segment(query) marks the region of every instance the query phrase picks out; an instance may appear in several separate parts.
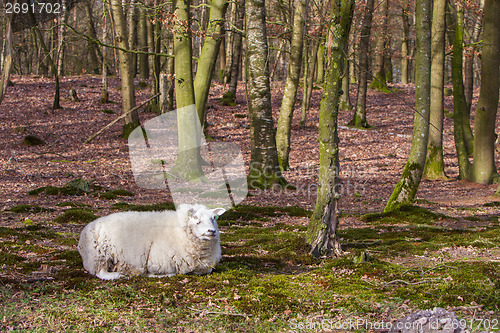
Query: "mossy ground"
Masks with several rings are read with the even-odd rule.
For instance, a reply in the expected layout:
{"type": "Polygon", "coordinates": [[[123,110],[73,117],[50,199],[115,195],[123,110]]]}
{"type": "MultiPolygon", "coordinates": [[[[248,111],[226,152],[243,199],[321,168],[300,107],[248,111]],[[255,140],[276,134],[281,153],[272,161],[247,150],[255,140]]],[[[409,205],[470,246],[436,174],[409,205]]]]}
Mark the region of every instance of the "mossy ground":
{"type": "MultiPolygon", "coordinates": [[[[269,226],[269,221],[284,216],[298,219],[310,216],[310,211],[297,207],[259,207],[242,205],[229,211],[220,218],[223,258],[213,273],[203,276],[184,275],[159,279],[135,277],[109,282],[100,280],[86,273],[77,250],[78,232],[57,232],[55,226],[69,223],[65,221],[41,223],[19,228],[0,228],[0,304],[0,330],[35,331],[146,331],[150,332],[199,331],[227,331],[256,332],[289,331],[297,322],[329,320],[336,322],[359,319],[388,322],[416,310],[437,306],[457,308],[459,318],[498,319],[500,299],[500,268],[492,253],[500,253],[500,227],[497,221],[486,226],[455,229],[437,226],[434,222],[447,217],[416,207],[403,207],[390,213],[364,215],[363,220],[370,224],[366,227],[341,229],[338,234],[346,254],[338,259],[316,259],[310,256],[304,240],[306,225],[275,223],[269,226]]],[[[171,209],[172,203],[142,206],[121,203],[114,206],[120,210],[146,210],[171,209]]],[[[81,206],[67,211],[85,211],[81,206]]]]}

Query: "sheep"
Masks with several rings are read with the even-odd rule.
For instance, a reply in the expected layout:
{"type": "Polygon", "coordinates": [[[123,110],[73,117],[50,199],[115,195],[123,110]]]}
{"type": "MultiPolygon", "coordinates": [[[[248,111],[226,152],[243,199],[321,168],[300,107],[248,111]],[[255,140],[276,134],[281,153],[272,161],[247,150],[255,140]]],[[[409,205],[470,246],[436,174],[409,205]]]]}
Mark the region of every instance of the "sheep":
{"type": "Polygon", "coordinates": [[[216,219],[225,212],[224,208],[209,209],[203,205],[193,205],[181,204],[176,211],[146,212],[121,212],[102,217],[88,224],[81,233],[78,248],[83,261],[84,268],[90,273],[104,280],[114,280],[126,275],[142,275],[152,277],[172,276],[178,274],[209,274],[221,258],[220,236],[216,219]]]}

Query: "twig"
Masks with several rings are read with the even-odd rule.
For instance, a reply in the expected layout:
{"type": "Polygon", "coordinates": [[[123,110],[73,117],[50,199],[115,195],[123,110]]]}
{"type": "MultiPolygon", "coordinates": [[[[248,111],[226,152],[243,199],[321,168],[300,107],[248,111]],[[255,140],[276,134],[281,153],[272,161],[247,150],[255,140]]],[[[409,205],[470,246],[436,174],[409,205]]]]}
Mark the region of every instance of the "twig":
{"type": "Polygon", "coordinates": [[[39,152],[34,152],[35,154],[40,155],[51,154],[56,155],[60,157],[66,158],[67,157],[63,155],[55,152],[53,152],[47,151],[49,152],[45,152],[37,153],[39,152]]]}
{"type": "Polygon", "coordinates": [[[208,314],[212,314],[227,315],[234,316],[249,317],[253,315],[250,315],[244,314],[225,312],[211,311],[207,311],[196,309],[197,308],[188,307],[189,310],[195,311],[199,313],[208,314]]]}
{"type": "Polygon", "coordinates": [[[158,93],[147,100],[141,104],[122,114],[100,130],[91,136],[85,141],[83,142],[86,144],[90,142],[105,130],[121,119],[125,117],[129,114],[135,111],[151,101],[152,100],[162,94],[158,93]]]}

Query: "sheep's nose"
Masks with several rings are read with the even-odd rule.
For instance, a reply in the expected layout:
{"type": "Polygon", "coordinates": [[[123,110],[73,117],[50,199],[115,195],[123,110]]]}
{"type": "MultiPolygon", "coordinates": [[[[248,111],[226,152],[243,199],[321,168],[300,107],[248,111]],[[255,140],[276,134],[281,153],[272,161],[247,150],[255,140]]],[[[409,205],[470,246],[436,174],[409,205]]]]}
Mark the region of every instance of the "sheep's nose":
{"type": "Polygon", "coordinates": [[[216,235],[216,231],[214,230],[208,230],[207,233],[209,236],[215,236],[216,235]]]}

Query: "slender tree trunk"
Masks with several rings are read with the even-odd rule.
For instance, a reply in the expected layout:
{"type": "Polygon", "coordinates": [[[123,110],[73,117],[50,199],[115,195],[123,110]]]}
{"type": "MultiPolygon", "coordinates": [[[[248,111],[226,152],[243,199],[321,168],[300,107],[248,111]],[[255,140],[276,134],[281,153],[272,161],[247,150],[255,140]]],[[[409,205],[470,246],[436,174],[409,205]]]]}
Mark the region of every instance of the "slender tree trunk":
{"type": "Polygon", "coordinates": [[[401,48],[401,84],[408,84],[409,80],[409,74],[408,70],[409,66],[409,43],[410,37],[409,32],[410,34],[409,15],[409,0],[404,0],[402,8],[403,33],[401,48]]]}
{"type": "Polygon", "coordinates": [[[269,188],[275,185],[286,185],[286,181],[282,175],[278,161],[275,137],[275,131],[272,113],[268,56],[269,52],[267,40],[265,6],[265,0],[247,0],[245,5],[246,15],[246,24],[247,46],[246,55],[247,101],[250,123],[251,147],[251,157],[248,181],[250,188],[269,188]]]}
{"type": "Polygon", "coordinates": [[[383,91],[387,91],[386,84],[386,75],[385,60],[385,56],[387,44],[387,36],[388,6],[388,0],[383,0],[379,6],[379,13],[382,22],[380,28],[379,34],[378,34],[374,53],[373,72],[374,78],[370,84],[370,88],[377,89],[383,91]]]}
{"type": "Polygon", "coordinates": [[[350,99],[350,91],[349,93],[350,86],[349,65],[349,60],[346,56],[346,63],[344,68],[344,72],[342,80],[342,92],[340,98],[340,104],[339,109],[342,111],[349,111],[353,108],[352,107],[350,99]]]}
{"type": "Polygon", "coordinates": [[[474,159],[472,174],[474,181],[478,183],[487,184],[491,182],[493,177],[496,173],[496,169],[494,157],[495,125],[499,99],[499,82],[500,50],[500,22],[498,19],[500,16],[500,1],[496,0],[486,0],[484,7],[483,42],[481,64],[481,87],[479,99],[476,109],[475,122],[474,159]]]}
{"type": "Polygon", "coordinates": [[[325,73],[324,72],[325,52],[325,44],[322,42],[319,46],[317,54],[317,67],[316,84],[321,85],[323,82],[325,73]]]}
{"type": "MultiPolygon", "coordinates": [[[[138,26],[137,28],[138,50],[148,52],[148,34],[147,15],[145,5],[141,4],[139,9],[138,26]]],[[[143,80],[149,79],[149,58],[147,54],[138,54],[138,62],[139,78],[143,80]]]]}
{"type": "Polygon", "coordinates": [[[303,89],[302,114],[301,116],[300,127],[304,127],[305,125],[307,114],[309,110],[313,87],[314,87],[314,73],[316,69],[317,58],[317,54],[319,47],[319,41],[312,39],[306,47],[304,63],[305,69],[304,68],[303,89]]]}
{"type": "Polygon", "coordinates": [[[374,0],[367,0],[365,7],[360,39],[359,46],[359,80],[358,84],[356,106],[355,106],[353,118],[349,124],[355,127],[362,128],[369,128],[366,115],[366,99],[368,83],[370,50],[369,51],[370,43],[370,35],[372,19],[372,15],[374,4],[374,0]]]}
{"type": "Polygon", "coordinates": [[[32,25],[39,40],[41,48],[44,52],[52,73],[54,76],[55,86],[55,90],[53,103],[52,110],[63,108],[60,106],[60,90],[58,72],[55,64],[51,55],[50,51],[45,43],[39,27],[33,12],[29,11],[28,10],[28,14],[32,25]]]}
{"type": "Polygon", "coordinates": [[[470,179],[471,175],[471,167],[468,157],[469,153],[467,147],[465,135],[464,125],[467,112],[466,111],[467,103],[465,98],[463,80],[463,25],[464,15],[463,8],[458,8],[454,26],[454,39],[453,46],[452,69],[453,82],[454,112],[454,137],[457,154],[459,169],[459,179],[470,179]]]}
{"type": "Polygon", "coordinates": [[[228,4],[227,0],[211,0],[210,5],[210,13],[208,26],[206,32],[206,36],[200,56],[194,84],[196,107],[200,122],[203,127],[205,126],[206,108],[211,81],[214,73],[223,35],[224,19],[228,4]]]}
{"type": "MultiPolygon", "coordinates": [[[[157,14],[148,7],[148,11],[147,12],[148,16],[146,20],[148,35],[148,49],[155,54],[161,53],[161,41],[162,37],[161,28],[161,23],[157,14]],[[151,22],[153,18],[154,22],[151,22]]],[[[151,96],[157,95],[160,91],[160,83],[161,61],[160,56],[153,54],[151,64],[152,79],[151,82],[151,96]]],[[[159,113],[161,108],[160,103],[160,98],[158,97],[151,100],[148,108],[153,112],[159,113]]],[[[148,6],[156,6],[158,1],[150,1],[146,2],[148,6]]]]}
{"type": "Polygon", "coordinates": [[[295,9],[293,23],[293,29],[290,50],[290,58],[286,83],[277,125],[276,141],[279,161],[283,170],[289,170],[289,164],[290,142],[292,122],[301,70],[303,44],[307,11],[307,0],[295,0],[295,9]]]}
{"type": "MultiPolygon", "coordinates": [[[[0,83],[0,105],[6,93],[10,76],[12,65],[13,48],[12,47],[12,23],[15,17],[16,13],[10,13],[12,14],[7,14],[5,38],[2,57],[2,62],[0,65],[1,72],[0,83]]],[[[17,4],[17,0],[12,1],[13,5],[17,4]]]]}
{"type": "MultiPolygon", "coordinates": [[[[94,74],[99,74],[99,49],[96,43],[92,40],[88,40],[88,51],[90,59],[90,64],[94,74]]],[[[95,28],[94,21],[92,13],[92,5],[90,1],[85,1],[83,4],[87,18],[87,32],[89,36],[95,40],[97,38],[97,34],[95,28]]],[[[100,57],[102,60],[103,56],[101,53],[100,57]]]]}
{"type": "MultiPolygon", "coordinates": [[[[118,52],[120,67],[121,88],[122,102],[122,112],[126,113],[135,107],[135,94],[132,70],[132,57],[130,53],[119,50],[118,52]]],[[[120,0],[111,0],[111,8],[115,24],[115,29],[116,43],[121,49],[129,50],[129,44],[127,38],[126,20],[125,19],[122,5],[120,0]]],[[[125,116],[122,134],[126,139],[130,133],[139,125],[139,120],[137,110],[125,116]]]]}
{"type": "Polygon", "coordinates": [[[430,106],[430,117],[429,138],[426,163],[424,171],[424,177],[430,179],[448,179],[444,171],[443,148],[442,140],[443,134],[444,101],[443,97],[444,85],[444,70],[445,48],[445,35],[446,29],[445,18],[446,0],[434,0],[433,8],[432,31],[431,54],[431,86],[430,91],[431,95],[430,106]]]}
{"type": "Polygon", "coordinates": [[[196,112],[195,101],[195,94],[193,81],[191,19],[190,12],[191,0],[174,0],[174,15],[175,19],[174,28],[174,51],[175,59],[174,63],[175,71],[175,92],[177,111],[177,118],[179,153],[177,158],[175,167],[169,172],[172,174],[183,179],[194,180],[201,180],[204,176],[201,166],[201,157],[200,153],[201,137],[201,129],[199,119],[196,112]]]}
{"type": "Polygon", "coordinates": [[[337,122],[341,84],[345,63],[345,56],[354,8],[355,0],[331,0],[332,21],[329,29],[327,51],[328,55],[327,74],[324,85],[324,90],[321,102],[319,118],[319,139],[320,163],[318,179],[318,189],[316,205],[308,226],[306,240],[311,247],[310,253],[317,257],[324,256],[340,256],[342,252],[338,238],[336,234],[338,225],[338,202],[340,195],[338,184],[339,164],[339,158],[337,122]]]}
{"type": "MultiPolygon", "coordinates": [[[[224,99],[232,103],[236,102],[236,93],[238,80],[240,75],[240,71],[242,59],[242,37],[240,33],[233,33],[233,47],[230,74],[230,79],[228,91],[224,95],[224,99]]],[[[238,29],[242,30],[245,14],[245,0],[238,0],[235,4],[237,7],[237,11],[235,25],[238,29]]]]}
{"type": "MultiPolygon", "coordinates": [[[[475,55],[474,57],[476,47],[471,45],[466,53],[464,64],[464,91],[466,100],[468,105],[467,110],[469,110],[469,116],[472,105],[472,101],[474,85],[474,63],[475,55]]],[[[482,28],[482,16],[478,16],[477,20],[474,26],[472,35],[469,39],[469,44],[474,44],[478,42],[482,28]]],[[[484,1],[480,1],[481,9],[484,5],[484,1]]]]}
{"type": "Polygon", "coordinates": [[[64,65],[65,45],[66,41],[65,41],[67,30],[66,26],[69,13],[67,10],[66,0],[62,0],[61,5],[62,9],[61,10],[61,15],[59,19],[59,25],[60,23],[58,36],[57,61],[57,72],[58,76],[64,76],[64,65]]]}
{"type": "Polygon", "coordinates": [[[429,131],[430,99],[431,48],[431,26],[432,0],[416,0],[416,54],[415,65],[418,70],[415,74],[415,111],[412,143],[409,157],[400,180],[396,186],[386,206],[385,211],[390,211],[395,209],[402,204],[412,204],[419,186],[426,160],[426,155],[429,131]]]}
{"type": "MultiPolygon", "coordinates": [[[[128,41],[128,45],[131,50],[136,50],[137,42],[137,17],[136,13],[137,11],[136,0],[130,0],[126,18],[128,26],[128,36],[127,34],[128,41]]],[[[135,78],[137,73],[137,54],[131,52],[130,56],[131,60],[130,65],[130,70],[133,78],[135,78]]]]}
{"type": "MultiPolygon", "coordinates": [[[[102,88],[101,92],[100,103],[104,104],[109,102],[108,82],[107,77],[108,73],[107,62],[107,48],[103,45],[102,56],[102,88]]],[[[107,44],[107,33],[108,27],[107,22],[107,18],[109,14],[105,13],[104,12],[103,23],[102,40],[104,44],[107,44]]],[[[105,11],[107,7],[103,7],[105,11]]]]}

